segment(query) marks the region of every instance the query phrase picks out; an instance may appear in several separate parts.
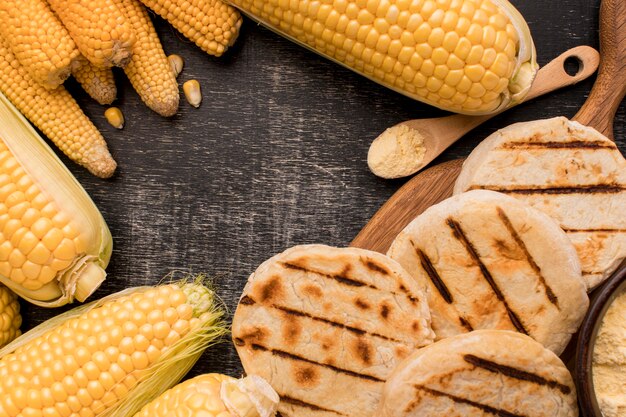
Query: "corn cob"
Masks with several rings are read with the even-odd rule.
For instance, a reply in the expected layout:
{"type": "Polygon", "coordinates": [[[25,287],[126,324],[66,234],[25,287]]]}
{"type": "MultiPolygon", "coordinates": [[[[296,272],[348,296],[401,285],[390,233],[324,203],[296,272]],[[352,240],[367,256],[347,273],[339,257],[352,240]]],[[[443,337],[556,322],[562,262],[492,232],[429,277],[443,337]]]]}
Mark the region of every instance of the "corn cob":
{"type": "Polygon", "coordinates": [[[83,58],[81,66],[71,71],[76,80],[89,95],[101,105],[106,105],[110,104],[116,99],[117,93],[117,89],[115,83],[114,74],[110,68],[100,67],[95,66],[83,58]]]}
{"type": "Polygon", "coordinates": [[[49,5],[58,16],[69,32],[83,56],[93,64],[99,67],[124,66],[130,58],[135,40],[135,36],[130,24],[116,5],[113,0],[48,0],[49,5]]]}
{"type": "Polygon", "coordinates": [[[178,382],[197,360],[205,348],[226,331],[220,319],[222,312],[215,304],[212,291],[200,283],[184,283],[180,282],[156,287],[141,287],[129,289],[76,309],[45,322],[0,350],[0,415],[7,417],[48,416],[52,417],[91,416],[124,417],[133,415],[144,404],[178,382]]]}
{"type": "Polygon", "coordinates": [[[166,117],[174,115],[178,109],[179,101],[179,91],[177,82],[159,39],[145,7],[137,0],[114,0],[123,12],[135,31],[137,40],[133,48],[133,54],[131,59],[124,69],[126,75],[144,103],[152,110],[166,117]]]}
{"type": "Polygon", "coordinates": [[[233,4],[254,19],[292,40],[387,87],[412,98],[443,109],[466,114],[489,114],[510,106],[522,99],[529,89],[537,69],[534,45],[527,24],[517,10],[506,0],[339,0],[332,2],[319,0],[281,1],[231,0],[233,4]]]}
{"type": "Polygon", "coordinates": [[[234,43],[238,35],[242,20],[240,14],[235,8],[220,0],[141,0],[143,4],[165,19],[169,21],[172,26],[206,52],[211,55],[219,57],[234,43]]]}
{"type": "Polygon", "coordinates": [[[0,347],[1,347],[12,341],[21,334],[20,329],[22,321],[20,313],[20,306],[16,295],[6,287],[0,284],[0,347]]]}
{"type": "Polygon", "coordinates": [[[5,43],[0,38],[0,91],[37,127],[64,153],[72,160],[88,169],[94,175],[104,178],[110,177],[116,169],[116,164],[109,152],[103,137],[97,129],[82,111],[70,94],[61,86],[54,90],[50,91],[41,86],[32,79],[22,66],[17,63],[14,56],[5,43]]]}
{"type": "Polygon", "coordinates": [[[0,281],[22,297],[36,304],[49,307],[66,304],[75,298],[82,301],[95,291],[106,276],[105,270],[111,254],[112,242],[110,231],[100,213],[82,187],[42,139],[4,95],[0,94],[0,281]]]}
{"type": "Polygon", "coordinates": [[[269,384],[262,378],[254,375],[238,380],[228,376],[219,374],[205,374],[186,381],[165,392],[159,397],[143,407],[134,417],[163,417],[177,415],[183,415],[189,417],[269,417],[275,415],[279,397],[269,384]]]}
{"type": "Polygon", "coordinates": [[[0,37],[4,38],[16,58],[34,80],[47,88],[52,89],[62,84],[69,76],[72,69],[78,66],[79,52],[74,42],[65,28],[49,8],[44,0],[1,0],[0,5],[0,37]]]}

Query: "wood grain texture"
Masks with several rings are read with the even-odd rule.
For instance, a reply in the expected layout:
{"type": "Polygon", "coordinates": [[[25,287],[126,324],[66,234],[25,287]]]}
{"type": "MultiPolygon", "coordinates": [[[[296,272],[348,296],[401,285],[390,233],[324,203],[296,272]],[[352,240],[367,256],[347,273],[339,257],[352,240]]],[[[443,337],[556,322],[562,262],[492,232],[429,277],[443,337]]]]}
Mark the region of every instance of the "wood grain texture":
{"type": "MultiPolygon", "coordinates": [[[[186,40],[161,19],[154,19],[166,53],[177,53],[185,58],[185,68],[178,83],[194,78],[201,82],[205,100],[198,111],[182,101],[178,115],[166,120],[144,107],[120,71],[116,72],[120,93],[116,104],[124,111],[127,125],[121,132],[107,125],[103,108],[91,100],[74,84],[69,87],[106,137],[121,168],[111,181],[98,180],[71,163],[67,163],[100,208],[114,236],[114,251],[107,281],[94,296],[99,297],[133,285],[155,283],[174,270],[204,272],[215,277],[217,291],[232,314],[248,276],[264,260],[290,246],[309,242],[346,246],[371,217],[404,182],[380,180],[367,171],[366,157],[370,142],[387,127],[407,119],[441,116],[445,114],[385,89],[298,46],[246,20],[237,44],[221,58],[211,58],[186,40]]],[[[544,64],[568,48],[583,44],[598,48],[598,1],[556,0],[545,2],[512,0],[529,22],[538,50],[539,62],[544,64]]],[[[485,123],[447,150],[435,163],[466,156],[483,137],[510,123],[560,115],[573,116],[583,103],[592,85],[592,79],[524,104],[485,123]]],[[[190,376],[213,370],[238,375],[242,369],[232,345],[228,342],[208,350],[190,376]]],[[[25,330],[63,310],[48,311],[22,303],[25,330]]],[[[615,137],[622,152],[626,152],[626,106],[622,103],[615,120],[615,137]]]]}

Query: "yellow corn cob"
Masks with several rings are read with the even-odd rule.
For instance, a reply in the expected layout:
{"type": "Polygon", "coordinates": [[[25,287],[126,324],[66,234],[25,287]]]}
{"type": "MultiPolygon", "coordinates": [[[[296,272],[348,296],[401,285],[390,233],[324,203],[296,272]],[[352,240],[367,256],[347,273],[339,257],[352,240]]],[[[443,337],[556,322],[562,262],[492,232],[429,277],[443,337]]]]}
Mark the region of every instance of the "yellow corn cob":
{"type": "Polygon", "coordinates": [[[47,88],[56,88],[68,78],[72,69],[78,65],[79,52],[74,42],[65,28],[49,8],[44,0],[1,0],[0,5],[0,37],[4,38],[17,59],[28,72],[33,79],[47,88]]]}
{"type": "Polygon", "coordinates": [[[104,178],[110,177],[116,169],[116,164],[109,152],[106,143],[98,130],[82,111],[70,94],[61,86],[54,90],[48,90],[34,81],[22,66],[17,63],[14,56],[5,43],[0,38],[0,91],[36,126],[64,153],[72,160],[88,169],[94,175],[104,178]]]}
{"type": "Polygon", "coordinates": [[[198,283],[177,283],[154,287],[142,287],[126,290],[56,317],[28,332],[0,351],[0,414],[4,417],[22,417],[35,416],[50,417],[91,416],[123,417],[132,416],[144,404],[178,382],[197,360],[205,348],[226,331],[220,320],[222,313],[215,305],[212,291],[198,283]]]}
{"type": "Polygon", "coordinates": [[[207,53],[219,57],[234,43],[238,35],[242,20],[240,15],[236,9],[220,0],[141,0],[144,5],[151,9],[169,22],[180,32],[207,53]]]}
{"type": "Polygon", "coordinates": [[[285,36],[383,85],[408,96],[443,109],[466,114],[488,114],[509,106],[522,99],[530,87],[537,69],[534,47],[527,24],[517,10],[506,0],[334,0],[300,0],[296,1],[276,0],[259,1],[251,0],[232,0],[232,3],[254,19],[285,36]]]}
{"type": "MultiPolygon", "coordinates": [[[[4,95],[0,94],[0,281],[27,300],[40,305],[50,307],[66,304],[75,298],[82,301],[95,291],[106,276],[104,269],[108,264],[112,248],[111,234],[102,216],[82,187],[42,139],[4,95]]],[[[55,104],[46,102],[43,106],[55,104]]]]}
{"type": "Polygon", "coordinates": [[[145,8],[138,0],[114,0],[118,6],[122,10],[135,31],[137,40],[133,48],[132,57],[128,64],[124,67],[124,71],[143,102],[152,110],[166,117],[174,115],[178,109],[179,101],[179,92],[178,85],[170,64],[164,52],[157,34],[145,8]]]}
{"type": "Polygon", "coordinates": [[[183,415],[189,417],[269,417],[275,415],[279,397],[269,384],[262,378],[254,375],[238,380],[228,376],[219,374],[205,374],[186,381],[165,392],[159,397],[142,408],[134,417],[155,417],[178,416],[183,415]]]}
{"type": "Polygon", "coordinates": [[[22,321],[20,313],[20,306],[16,295],[6,287],[0,284],[0,347],[1,347],[12,341],[21,334],[20,329],[22,321]]]}
{"type": "Polygon", "coordinates": [[[66,27],[81,53],[86,58],[93,64],[99,67],[124,66],[130,58],[133,45],[135,41],[135,36],[131,26],[122,13],[112,0],[48,0],[48,3],[66,27]]]}
{"type": "Polygon", "coordinates": [[[83,58],[83,62],[81,66],[71,71],[72,75],[88,94],[101,105],[107,105],[112,103],[115,99],[117,95],[117,91],[113,71],[109,68],[95,66],[83,58]]]}

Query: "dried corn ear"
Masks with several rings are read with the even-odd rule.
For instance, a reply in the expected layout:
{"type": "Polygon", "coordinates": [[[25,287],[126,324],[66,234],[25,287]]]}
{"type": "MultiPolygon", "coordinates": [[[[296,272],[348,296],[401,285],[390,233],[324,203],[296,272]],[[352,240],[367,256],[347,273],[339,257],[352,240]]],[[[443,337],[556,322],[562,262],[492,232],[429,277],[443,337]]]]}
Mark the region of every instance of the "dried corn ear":
{"type": "Polygon", "coordinates": [[[51,8],[58,16],[69,32],[83,56],[93,64],[100,67],[125,66],[132,54],[132,47],[135,42],[135,35],[130,24],[113,0],[47,0],[51,8]]]}
{"type": "Polygon", "coordinates": [[[136,34],[137,40],[133,48],[131,60],[123,69],[134,88],[142,100],[149,108],[165,117],[172,116],[177,112],[179,104],[179,91],[177,82],[154,27],[146,9],[138,0],[114,0],[126,16],[136,34]]]}
{"type": "Polygon", "coordinates": [[[175,415],[182,415],[190,417],[270,417],[275,415],[279,399],[278,395],[264,379],[256,375],[252,375],[238,380],[222,374],[205,374],[186,381],[167,391],[157,398],[143,407],[134,417],[163,417],[175,415]]]}
{"type": "Polygon", "coordinates": [[[54,90],[48,90],[34,81],[21,65],[17,63],[14,56],[5,43],[0,38],[0,91],[37,127],[64,153],[72,160],[88,169],[94,175],[105,178],[110,177],[116,169],[116,164],[108,150],[106,143],[98,130],[82,111],[70,94],[61,86],[54,90]]]}
{"type": "Polygon", "coordinates": [[[91,416],[124,417],[131,416],[146,403],[178,382],[196,361],[206,348],[226,331],[221,320],[222,312],[216,305],[212,291],[199,282],[181,282],[161,286],[132,288],[70,311],[45,322],[0,350],[0,415],[5,417],[48,416],[62,417],[91,416]]]}
{"type": "Polygon", "coordinates": [[[297,1],[269,0],[260,2],[251,0],[232,0],[233,4],[258,22],[302,45],[389,88],[412,98],[449,111],[470,114],[490,114],[521,101],[529,89],[537,69],[534,45],[527,25],[520,13],[506,0],[415,0],[411,1],[369,0],[303,0],[297,1]]]}
{"type": "Polygon", "coordinates": [[[16,295],[5,286],[0,284],[0,347],[2,347],[13,340],[21,334],[20,328],[22,321],[20,313],[20,306],[16,295]]]}
{"type": "Polygon", "coordinates": [[[70,75],[71,70],[79,66],[79,52],[74,42],[66,29],[50,9],[45,0],[1,0],[0,5],[0,35],[10,48],[16,58],[34,80],[47,88],[52,89],[62,84],[70,75]]]}
{"type": "Polygon", "coordinates": [[[220,56],[236,41],[242,21],[241,17],[238,11],[230,5],[220,0],[196,0],[192,1],[182,0],[141,0],[143,4],[165,19],[181,33],[210,55],[220,56]]]}
{"type": "Polygon", "coordinates": [[[109,68],[95,66],[82,57],[82,65],[78,68],[72,70],[72,75],[76,80],[89,95],[101,105],[106,105],[110,104],[116,99],[117,91],[113,71],[109,68]]]}
{"type": "Polygon", "coordinates": [[[112,248],[112,238],[104,219],[87,194],[74,177],[18,111],[1,93],[0,96],[0,281],[26,300],[42,306],[51,307],[66,304],[75,298],[82,302],[94,291],[106,277],[104,269],[108,264],[112,248]]]}

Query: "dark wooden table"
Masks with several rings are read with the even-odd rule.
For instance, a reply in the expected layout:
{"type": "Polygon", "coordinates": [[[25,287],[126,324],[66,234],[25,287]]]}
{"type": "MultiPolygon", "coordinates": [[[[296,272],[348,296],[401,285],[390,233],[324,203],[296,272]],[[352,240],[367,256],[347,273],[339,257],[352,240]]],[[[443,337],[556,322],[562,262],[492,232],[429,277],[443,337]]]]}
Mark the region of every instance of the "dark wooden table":
{"type": "MultiPolygon", "coordinates": [[[[101,128],[120,167],[113,180],[99,180],[72,163],[67,164],[95,201],[113,232],[114,248],[108,279],[94,297],[100,297],[127,287],[155,283],[173,271],[203,272],[214,277],[218,292],[232,314],[247,278],[263,260],[295,244],[313,243],[346,246],[367,221],[404,181],[386,181],[373,176],[365,165],[369,142],[387,127],[406,119],[438,116],[445,113],[404,97],[318,56],[246,20],[237,43],[222,59],[208,56],[185,39],[161,19],[154,19],[167,54],[176,53],[185,58],[185,69],[178,80],[199,79],[205,98],[200,109],[191,108],[182,97],[178,115],[167,120],[145,108],[126,80],[118,73],[119,98],[117,102],[126,116],[127,126],[120,132],[107,125],[103,115],[104,108],[89,100],[74,84],[69,87],[93,121],[101,128]]],[[[598,46],[598,0],[513,0],[530,24],[542,65],[574,45],[598,46]]],[[[435,163],[467,155],[488,134],[511,123],[561,115],[572,117],[584,101],[592,85],[593,79],[506,112],[473,132],[441,156],[435,163]]],[[[206,372],[241,373],[241,365],[229,340],[207,351],[190,375],[206,372]]],[[[25,331],[64,309],[46,310],[22,303],[25,331]]],[[[621,106],[615,121],[615,134],[622,152],[626,152],[626,106],[621,106]]]]}

